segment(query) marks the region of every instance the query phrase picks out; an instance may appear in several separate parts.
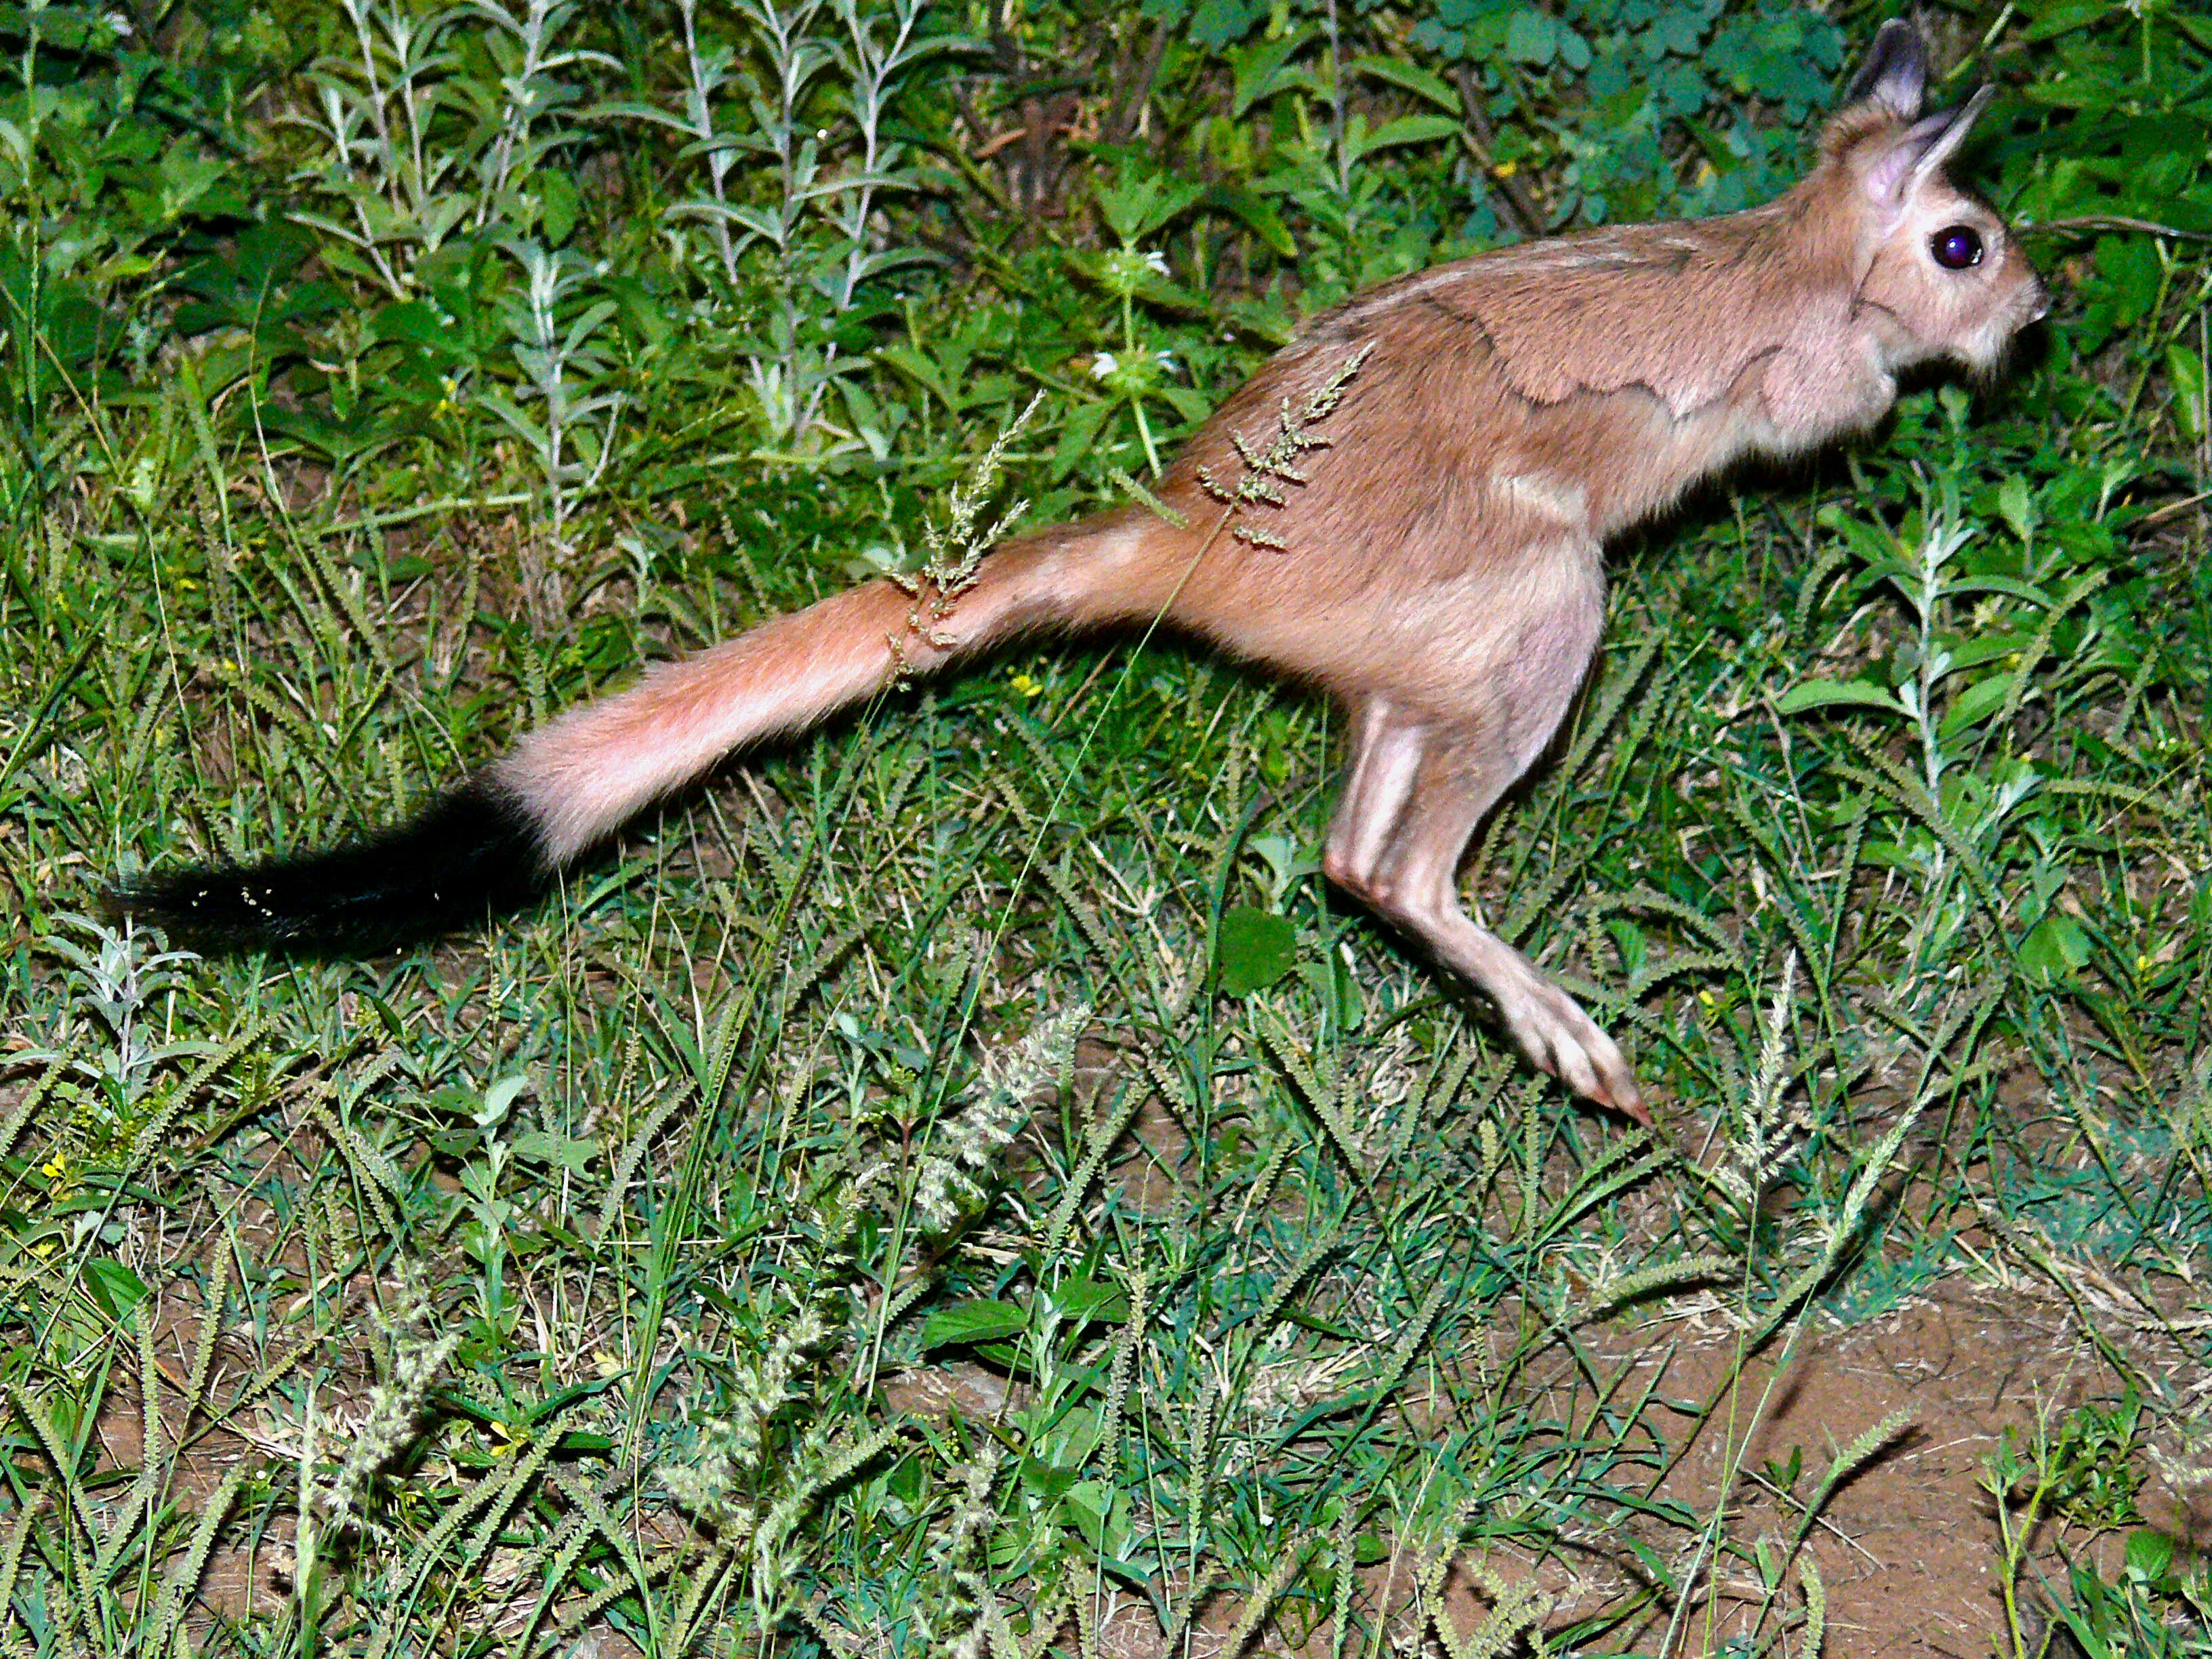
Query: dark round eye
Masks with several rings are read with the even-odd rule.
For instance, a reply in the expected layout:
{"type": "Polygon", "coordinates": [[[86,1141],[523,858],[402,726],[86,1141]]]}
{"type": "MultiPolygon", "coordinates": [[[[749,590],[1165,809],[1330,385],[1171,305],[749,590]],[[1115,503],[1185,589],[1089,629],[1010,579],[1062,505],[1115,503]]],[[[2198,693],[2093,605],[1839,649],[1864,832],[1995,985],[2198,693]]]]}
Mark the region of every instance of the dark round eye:
{"type": "Polygon", "coordinates": [[[1964,225],[1954,225],[1939,231],[1930,239],[1930,252],[1936,263],[1947,270],[1961,270],[1978,265],[1984,258],[1984,249],[1982,239],[1975,230],[1964,225]]]}

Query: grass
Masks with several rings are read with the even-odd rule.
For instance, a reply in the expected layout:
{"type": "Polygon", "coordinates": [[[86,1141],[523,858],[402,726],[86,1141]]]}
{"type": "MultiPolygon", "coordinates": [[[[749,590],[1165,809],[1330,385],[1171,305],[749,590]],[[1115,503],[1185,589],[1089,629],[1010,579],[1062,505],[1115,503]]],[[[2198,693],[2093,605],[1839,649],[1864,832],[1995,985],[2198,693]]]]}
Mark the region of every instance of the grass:
{"type": "Polygon", "coordinates": [[[2201,1496],[2212,1181],[2212,836],[2205,820],[2207,173],[2196,106],[2212,23],[2185,9],[1961,8],[1951,32],[2008,90],[1974,166],[2035,236],[2060,306],[2018,374],[1984,392],[1917,386],[1873,443],[1802,471],[1743,479],[1617,551],[1607,653],[1557,756],[1486,830],[1467,879],[1492,924],[1581,989],[1658,1096],[1658,1133],[1627,1133],[1528,1073],[1469,998],[1325,887],[1316,872],[1336,750],[1328,710],[1162,640],[1027,651],[882,701],[651,816],[532,916],[397,958],[200,960],[95,918],[101,884],[144,864],[314,842],[389,818],[553,709],[875,569],[915,569],[1025,498],[1040,519],[1115,500],[1304,313],[1389,272],[1504,238],[1531,203],[1553,227],[1753,200],[1791,174],[1804,119],[1877,19],[1758,6],[1456,12],[1045,8],[1020,19],[840,2],[623,15],[301,4],[261,15],[44,8],[9,18],[0,252],[0,863],[11,966],[0,1008],[1,1638],[9,1654],[692,1651],[1840,1651],[1816,1540],[1833,1493],[1899,1443],[1892,1417],[1840,1424],[1767,1510],[1738,1450],[1710,1491],[1676,1474],[1700,1435],[1743,1446],[1768,1367],[1956,1280],[2038,1287],[2106,1356],[2102,1395],[1992,1449],[1978,1534],[2004,1589],[1988,1635],[2001,1653],[2208,1651],[2205,1564],[2152,1522],[2201,1496]],[[1687,1315],[1719,1331],[1720,1381],[1686,1401],[1622,1356],[1683,1339],[1687,1315]],[[1639,117],[1607,68],[1653,42],[1639,117]],[[1042,397],[983,486],[977,460],[1042,397]]]}

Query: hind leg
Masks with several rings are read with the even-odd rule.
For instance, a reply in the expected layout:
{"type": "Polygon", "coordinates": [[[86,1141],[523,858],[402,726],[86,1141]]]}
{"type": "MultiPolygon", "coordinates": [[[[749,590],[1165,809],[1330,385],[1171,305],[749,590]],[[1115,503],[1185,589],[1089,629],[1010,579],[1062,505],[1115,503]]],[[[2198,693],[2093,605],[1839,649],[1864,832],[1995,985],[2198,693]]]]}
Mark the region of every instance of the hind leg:
{"type": "Polygon", "coordinates": [[[1470,979],[1491,997],[1513,1039],[1531,1061],[1583,1096],[1649,1123],[1633,1073],[1613,1041],[1574,1001],[1516,949],[1465,915],[1457,895],[1456,868],[1474,830],[1549,735],[1548,725],[1532,746],[1502,741],[1498,722],[1431,723],[1418,720],[1376,699],[1360,708],[1347,786],[1330,828],[1322,865],[1329,878],[1425,944],[1443,963],[1470,979]]]}

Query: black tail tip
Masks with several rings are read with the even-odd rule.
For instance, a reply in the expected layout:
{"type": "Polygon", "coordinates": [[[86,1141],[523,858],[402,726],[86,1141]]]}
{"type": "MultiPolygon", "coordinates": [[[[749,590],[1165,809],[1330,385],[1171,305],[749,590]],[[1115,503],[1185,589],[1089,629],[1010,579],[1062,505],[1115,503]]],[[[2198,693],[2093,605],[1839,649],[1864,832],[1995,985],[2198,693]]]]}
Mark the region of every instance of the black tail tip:
{"type": "Polygon", "coordinates": [[[151,875],[112,887],[103,900],[110,916],[158,925],[175,943],[216,951],[279,947],[306,954],[358,955],[407,945],[523,907],[544,891],[548,878],[532,818],[516,796],[481,777],[443,796],[410,819],[367,837],[325,850],[241,866],[210,866],[151,875]]]}

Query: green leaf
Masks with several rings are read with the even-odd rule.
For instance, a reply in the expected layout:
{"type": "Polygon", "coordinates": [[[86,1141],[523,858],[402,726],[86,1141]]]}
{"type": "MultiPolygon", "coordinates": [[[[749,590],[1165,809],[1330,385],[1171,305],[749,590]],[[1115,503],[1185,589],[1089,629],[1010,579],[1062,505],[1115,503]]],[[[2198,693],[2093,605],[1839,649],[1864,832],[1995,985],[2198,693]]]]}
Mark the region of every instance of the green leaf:
{"type": "Polygon", "coordinates": [[[92,1257],[84,1262],[81,1273],[87,1292],[110,1318],[119,1320],[125,1317],[150,1294],[148,1286],[131,1269],[110,1257],[92,1257]]]}
{"type": "Polygon", "coordinates": [[[557,1164],[573,1175],[580,1176],[586,1174],[590,1162],[599,1151],[597,1138],[571,1138],[543,1130],[531,1130],[517,1137],[513,1146],[519,1158],[548,1166],[557,1164]]]}
{"type": "Polygon", "coordinates": [[[1193,43],[1216,52],[1243,39],[1267,13],[1267,7],[1255,0],[1200,0],[1191,21],[1189,35],[1193,43]]]}
{"type": "Polygon", "coordinates": [[[2141,1528],[2130,1534],[2125,1547],[2125,1565],[2130,1576],[2144,1580],[2155,1581],[2163,1578],[2172,1565],[2175,1552],[2174,1540],[2154,1530],[2141,1528]]]}
{"type": "Polygon", "coordinates": [[[924,389],[937,397],[948,413],[957,414],[967,407],[970,398],[939,365],[908,345],[894,343],[879,349],[875,355],[877,360],[913,380],[924,389]]]}
{"type": "Polygon", "coordinates": [[[1999,486],[1997,498],[1999,514],[2023,543],[2032,541],[2036,522],[2034,506],[2026,479],[2016,473],[2007,477],[1999,486]]]}
{"type": "Polygon", "coordinates": [[[1232,54],[1233,88],[1231,119],[1240,119],[1253,105],[1292,89],[1316,90],[1312,77],[1304,69],[1290,64],[1290,58],[1319,33],[1315,29],[1293,30],[1275,40],[1262,39],[1232,54]]]}
{"type": "Polygon", "coordinates": [[[1203,185],[1174,180],[1129,168],[1123,171],[1115,180],[1097,185],[1095,195],[1103,216],[1124,246],[1135,246],[1177,217],[1204,193],[1203,185]]]}
{"type": "Polygon", "coordinates": [[[1120,404],[1098,401],[1076,404],[1064,418],[1048,475],[1048,482],[1055,485],[1064,481],[1091,449],[1107,416],[1120,404]]]}
{"type": "Polygon", "coordinates": [[[2191,441],[2202,443],[2207,434],[2209,419],[2205,360],[2193,349],[2177,343],[2168,347],[2165,359],[2172,391],[2172,406],[2179,426],[2191,441]]]}
{"type": "Polygon", "coordinates": [[[541,205],[543,228],[549,242],[556,246],[567,241],[577,223],[580,204],[579,192],[573,180],[564,173],[547,168],[538,174],[536,181],[541,205]]]}
{"type": "Polygon", "coordinates": [[[2155,244],[2145,237],[2106,237],[2100,240],[2093,251],[2093,263],[2106,283],[2113,304],[2112,320],[2116,327],[2127,328],[2149,312],[2157,302],[2164,272],[2155,244]]]}
{"type": "Polygon", "coordinates": [[[1273,204],[1263,197],[1249,190],[1225,184],[1215,185],[1205,197],[1203,206],[1234,216],[1258,236],[1276,253],[1286,258],[1296,258],[1297,245],[1273,204]]]}
{"type": "Polygon", "coordinates": [[[1367,155],[1384,149],[1430,141],[1456,135],[1461,129],[1458,120],[1440,116],[1421,115],[1395,118],[1372,133],[1366,131],[1363,118],[1354,116],[1346,132],[1345,142],[1347,159],[1354,164],[1367,155]]]}
{"type": "Polygon", "coordinates": [[[2056,910],[2044,917],[2023,939],[2019,949],[2019,963],[2027,977],[2048,985],[2069,979],[2090,960],[2090,939],[2076,920],[2056,910]]]}
{"type": "Polygon", "coordinates": [[[447,323],[434,306],[419,300],[385,305],[372,319],[369,331],[372,338],[384,342],[413,344],[443,352],[449,344],[447,323]]]}
{"type": "Polygon", "coordinates": [[[1508,21],[1505,46],[1507,55],[1517,61],[1540,65],[1550,64],[1557,54],[1559,26],[1553,19],[1542,12],[1526,9],[1515,12],[1508,21]]]}
{"type": "Polygon", "coordinates": [[[1971,727],[1995,711],[2003,702],[2014,676],[1996,673],[1972,684],[1957,696],[1939,726],[1939,736],[1947,738],[1971,727]]]}
{"type": "Polygon", "coordinates": [[[1080,1469],[1060,1467],[1036,1456],[1024,1456],[1018,1466],[1018,1479],[1024,1488],[1047,1498],[1060,1498],[1077,1484],[1080,1478],[1080,1469]]]}
{"type": "Polygon", "coordinates": [[[1842,682],[1808,682],[1792,687],[1776,701],[1777,712],[1787,715],[1811,708],[1844,705],[1867,707],[1902,716],[1907,713],[1893,694],[1865,679],[1842,682]]]}
{"type": "Polygon", "coordinates": [[[2027,43],[2040,42],[2107,17],[2112,9],[2107,0],[2055,0],[2054,3],[2023,8],[2031,21],[2022,39],[2027,43]]]}
{"type": "Polygon", "coordinates": [[[1118,1547],[1124,1540],[1128,1500],[1126,1492],[1103,1480],[1089,1480],[1071,1486],[1065,1494],[1066,1512],[1092,1552],[1119,1557],[1123,1552],[1118,1547]]]}
{"type": "Polygon", "coordinates": [[[1415,64],[1401,59],[1370,56],[1356,59],[1350,66],[1352,70],[1380,79],[1429,100],[1452,115],[1455,126],[1462,106],[1456,91],[1439,76],[1415,64]]]}
{"type": "Polygon", "coordinates": [[[491,1127],[503,1121],[518,1097],[531,1085],[527,1073],[511,1073],[494,1082],[486,1089],[482,1105],[471,1114],[479,1127],[491,1127]]]}
{"type": "Polygon", "coordinates": [[[1018,1335],[1027,1328],[1028,1316],[1025,1308],[1000,1301],[975,1300],[956,1304],[933,1310],[923,1324],[922,1343],[925,1349],[989,1341],[1018,1335]]]}
{"type": "Polygon", "coordinates": [[[1065,1319],[1079,1322],[1094,1317],[1105,1322],[1118,1323],[1127,1319],[1127,1303],[1121,1287],[1087,1278],[1077,1278],[1047,1292],[1050,1307],[1065,1319]]]}
{"type": "Polygon", "coordinates": [[[1279,981],[1296,965],[1297,934],[1290,921],[1283,916],[1252,907],[1237,907],[1228,911],[1222,918],[1215,957],[1219,993],[1232,997],[1245,997],[1279,981]]]}

